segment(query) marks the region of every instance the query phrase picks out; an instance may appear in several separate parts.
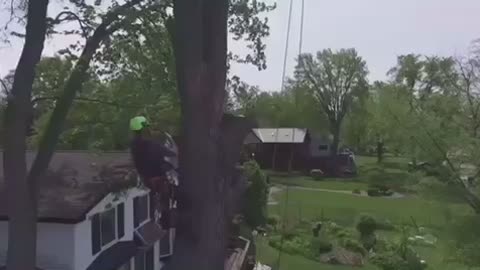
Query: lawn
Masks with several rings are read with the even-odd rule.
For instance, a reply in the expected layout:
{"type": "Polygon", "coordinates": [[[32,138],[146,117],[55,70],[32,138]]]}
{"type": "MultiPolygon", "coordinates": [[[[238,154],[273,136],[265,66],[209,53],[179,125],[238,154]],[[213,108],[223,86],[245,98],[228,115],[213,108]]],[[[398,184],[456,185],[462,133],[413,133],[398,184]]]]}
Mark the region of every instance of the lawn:
{"type": "Polygon", "coordinates": [[[306,190],[299,190],[290,188],[288,192],[288,203],[285,216],[286,192],[283,192],[273,197],[280,203],[269,207],[269,214],[275,214],[294,222],[302,219],[309,220],[318,220],[322,218],[331,219],[346,225],[352,225],[357,216],[364,213],[370,214],[380,219],[389,220],[394,223],[407,223],[412,224],[412,218],[420,225],[432,226],[436,227],[441,226],[445,223],[448,216],[445,209],[449,208],[451,212],[458,214],[467,214],[471,210],[463,204],[444,204],[437,202],[414,197],[408,197],[400,199],[394,199],[356,196],[349,194],[345,194],[306,190]]]}
{"type": "MultiPolygon", "coordinates": [[[[465,204],[449,203],[424,199],[417,195],[409,195],[401,199],[355,196],[357,195],[313,190],[299,189],[295,187],[349,191],[356,189],[365,190],[371,177],[382,177],[397,184],[398,187],[408,186],[416,175],[408,172],[406,159],[398,158],[388,158],[382,165],[378,165],[375,158],[365,157],[357,157],[359,172],[357,177],[349,179],[325,179],[321,181],[315,181],[312,177],[279,175],[271,176],[270,180],[274,184],[281,184],[285,188],[272,196],[279,204],[269,206],[269,215],[278,215],[286,224],[290,228],[295,227],[303,221],[311,222],[326,219],[332,220],[345,226],[353,226],[359,214],[370,214],[378,220],[387,220],[396,225],[405,224],[411,226],[424,226],[435,230],[439,240],[437,248],[418,248],[419,253],[429,262],[429,269],[454,270],[468,269],[460,265],[446,264],[443,259],[448,251],[444,248],[447,244],[443,234],[448,220],[458,215],[466,215],[472,212],[465,204]],[[288,201],[285,187],[288,186],[288,201]]],[[[353,269],[349,267],[332,266],[309,260],[303,257],[282,254],[281,269],[293,269],[304,270],[317,269],[336,270],[353,269]]],[[[258,255],[261,262],[271,265],[275,265],[278,255],[278,251],[269,246],[265,238],[258,242],[258,255]]],[[[399,232],[391,232],[386,236],[392,239],[399,237],[399,232]]],[[[361,269],[371,270],[378,268],[368,265],[361,269]]]]}
{"type": "Polygon", "coordinates": [[[395,157],[386,158],[382,164],[378,164],[376,158],[360,156],[356,158],[358,170],[358,175],[354,177],[342,179],[324,178],[315,180],[315,179],[309,176],[295,175],[291,175],[279,173],[267,172],[270,176],[271,183],[291,186],[295,186],[322,189],[339,190],[352,190],[357,189],[362,190],[366,190],[371,179],[380,177],[391,184],[393,186],[399,188],[401,187],[413,179],[417,175],[408,173],[407,168],[408,160],[404,158],[393,158],[395,157]]]}
{"type": "MultiPolygon", "coordinates": [[[[278,270],[291,270],[295,269],[300,270],[350,270],[353,268],[351,267],[341,266],[337,266],[325,264],[310,260],[300,256],[295,256],[284,253],[282,253],[280,263],[280,268],[272,268],[278,270]]],[[[266,238],[258,238],[257,241],[257,255],[259,260],[264,264],[268,265],[273,266],[277,264],[279,254],[278,250],[274,249],[268,245],[266,238]]],[[[368,265],[360,269],[364,270],[378,270],[375,266],[368,265]]]]}

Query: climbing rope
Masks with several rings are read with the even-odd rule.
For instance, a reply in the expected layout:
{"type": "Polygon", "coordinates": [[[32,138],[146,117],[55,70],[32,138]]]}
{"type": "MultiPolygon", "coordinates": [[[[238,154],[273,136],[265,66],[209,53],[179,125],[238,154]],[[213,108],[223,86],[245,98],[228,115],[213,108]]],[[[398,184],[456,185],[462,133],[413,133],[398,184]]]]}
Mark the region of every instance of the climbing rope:
{"type": "Polygon", "coordinates": [[[290,0],[289,12],[288,19],[287,30],[285,48],[284,55],[284,59],[282,75],[281,80],[281,91],[285,90],[284,89],[285,76],[287,61],[288,53],[289,41],[290,35],[291,21],[293,2],[293,0],[290,0]]]}
{"type": "MultiPolygon", "coordinates": [[[[289,202],[289,187],[287,184],[286,188],[286,192],[283,211],[281,219],[282,221],[282,229],[279,248],[278,252],[278,256],[276,264],[276,270],[280,270],[281,266],[282,250],[283,246],[286,227],[287,215],[289,202]]],[[[282,76],[282,80],[281,91],[283,91],[284,87],[286,67],[288,52],[289,37],[290,33],[291,22],[291,18],[293,6],[293,0],[290,0],[289,14],[288,19],[288,25],[287,32],[285,49],[284,58],[284,62],[282,76]]],[[[303,37],[304,19],[304,15],[305,5],[304,0],[302,0],[301,10],[300,25],[299,50],[298,56],[302,55],[303,37]]]]}

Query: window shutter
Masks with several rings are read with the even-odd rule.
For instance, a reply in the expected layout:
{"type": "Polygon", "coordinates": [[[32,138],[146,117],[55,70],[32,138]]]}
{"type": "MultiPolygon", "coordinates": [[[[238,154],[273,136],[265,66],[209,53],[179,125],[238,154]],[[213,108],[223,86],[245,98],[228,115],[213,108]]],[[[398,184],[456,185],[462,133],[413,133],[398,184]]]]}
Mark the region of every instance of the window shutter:
{"type": "Polygon", "coordinates": [[[149,206],[150,204],[149,211],[150,209],[149,214],[150,219],[154,220],[155,208],[154,196],[151,191],[149,197],[149,206]]]}
{"type": "Polygon", "coordinates": [[[136,255],[134,260],[135,262],[135,270],[145,270],[145,253],[143,252],[141,252],[136,255]]]}
{"type": "Polygon", "coordinates": [[[145,270],[154,270],[154,257],[153,248],[151,248],[147,251],[146,256],[146,261],[145,270]]]}
{"type": "Polygon", "coordinates": [[[122,238],[125,234],[125,230],[124,213],[124,203],[122,203],[117,206],[117,226],[118,238],[122,238]]]}
{"type": "Polygon", "coordinates": [[[98,253],[101,249],[101,245],[100,224],[100,216],[101,215],[97,214],[92,217],[91,222],[91,232],[92,250],[92,254],[94,255],[98,253]]]}
{"type": "Polygon", "coordinates": [[[134,227],[137,228],[140,223],[139,218],[139,213],[140,199],[139,197],[135,197],[133,200],[134,216],[134,227]]]}

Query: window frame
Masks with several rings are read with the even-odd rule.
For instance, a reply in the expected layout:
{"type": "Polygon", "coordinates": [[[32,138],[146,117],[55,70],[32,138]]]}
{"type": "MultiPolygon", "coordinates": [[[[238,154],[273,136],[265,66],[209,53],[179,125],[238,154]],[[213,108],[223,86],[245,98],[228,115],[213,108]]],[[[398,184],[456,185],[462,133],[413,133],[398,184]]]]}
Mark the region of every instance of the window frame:
{"type": "Polygon", "coordinates": [[[158,246],[159,252],[159,257],[160,261],[161,259],[169,257],[173,255],[173,236],[172,229],[169,229],[167,234],[168,235],[164,236],[167,240],[168,238],[169,248],[169,252],[165,254],[162,254],[162,241],[164,241],[164,238],[161,238],[159,242],[159,248],[158,246]]]}
{"type": "Polygon", "coordinates": [[[116,207],[111,208],[100,213],[99,212],[100,218],[100,239],[101,247],[103,250],[103,247],[108,246],[118,240],[117,223],[117,211],[116,207]],[[111,224],[113,229],[113,239],[112,239],[104,244],[103,233],[103,228],[102,215],[104,219],[105,217],[109,212],[113,212],[113,219],[112,217],[113,224],[111,224]]]}
{"type": "Polygon", "coordinates": [[[115,244],[122,238],[125,236],[125,202],[121,202],[114,205],[107,209],[95,213],[90,216],[91,242],[92,257],[98,255],[115,244]],[[109,242],[105,244],[103,243],[102,234],[102,215],[109,211],[114,211],[113,227],[114,231],[114,239],[109,242]],[[93,244],[94,241],[93,236],[93,220],[96,215],[99,220],[97,225],[99,226],[98,229],[99,245],[99,250],[95,252],[93,244]],[[119,236],[118,209],[119,205],[123,205],[123,209],[124,213],[123,216],[124,220],[123,223],[124,227],[123,232],[123,236],[119,236]]]}
{"type": "Polygon", "coordinates": [[[155,260],[154,249],[152,246],[150,249],[144,250],[136,255],[134,257],[134,270],[154,270],[155,268],[155,260]],[[142,267],[143,265],[143,269],[137,269],[137,259],[139,259],[141,258],[143,262],[142,267]],[[148,269],[150,268],[147,266],[151,266],[152,269],[148,269]],[[150,263],[149,261],[148,263],[148,259],[151,259],[150,263]]]}
{"type": "Polygon", "coordinates": [[[133,220],[134,230],[135,230],[143,226],[150,221],[151,217],[150,216],[150,210],[151,204],[150,199],[150,195],[149,193],[145,193],[147,194],[140,195],[133,198],[133,220]],[[137,213],[136,215],[137,209],[135,206],[135,200],[140,200],[146,197],[146,212],[145,219],[141,221],[138,222],[138,224],[136,224],[137,220],[136,222],[137,213]]]}

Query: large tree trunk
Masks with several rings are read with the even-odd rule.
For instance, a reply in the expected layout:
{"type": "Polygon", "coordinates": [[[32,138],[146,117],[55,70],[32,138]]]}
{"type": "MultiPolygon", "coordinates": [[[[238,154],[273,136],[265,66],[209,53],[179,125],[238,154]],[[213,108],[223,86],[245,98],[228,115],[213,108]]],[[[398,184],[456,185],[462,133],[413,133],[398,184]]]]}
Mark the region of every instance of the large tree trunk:
{"type": "Polygon", "coordinates": [[[26,136],[32,109],[30,100],[36,65],[40,60],[44,45],[46,30],[46,21],[48,0],[31,0],[28,4],[26,34],[24,47],[15,72],[13,85],[8,100],[5,122],[4,163],[4,176],[6,181],[9,222],[7,263],[7,270],[34,270],[36,265],[36,215],[37,211],[35,183],[27,182],[27,167],[25,154],[26,150],[26,136]]]}
{"type": "Polygon", "coordinates": [[[177,78],[182,108],[182,140],[180,154],[181,179],[179,189],[179,218],[174,255],[170,269],[223,270],[226,253],[226,237],[225,200],[224,193],[226,182],[218,165],[221,164],[222,156],[220,152],[221,131],[220,126],[223,115],[225,95],[227,42],[227,20],[228,0],[176,0],[174,7],[175,25],[174,42],[177,70],[177,78]]]}
{"type": "Polygon", "coordinates": [[[384,145],[383,138],[379,137],[377,140],[377,163],[381,163],[383,160],[384,145]]]}
{"type": "Polygon", "coordinates": [[[334,157],[337,155],[340,141],[340,129],[341,123],[339,122],[331,122],[331,128],[330,126],[332,137],[333,135],[333,140],[331,145],[330,152],[331,156],[334,157]]]}

